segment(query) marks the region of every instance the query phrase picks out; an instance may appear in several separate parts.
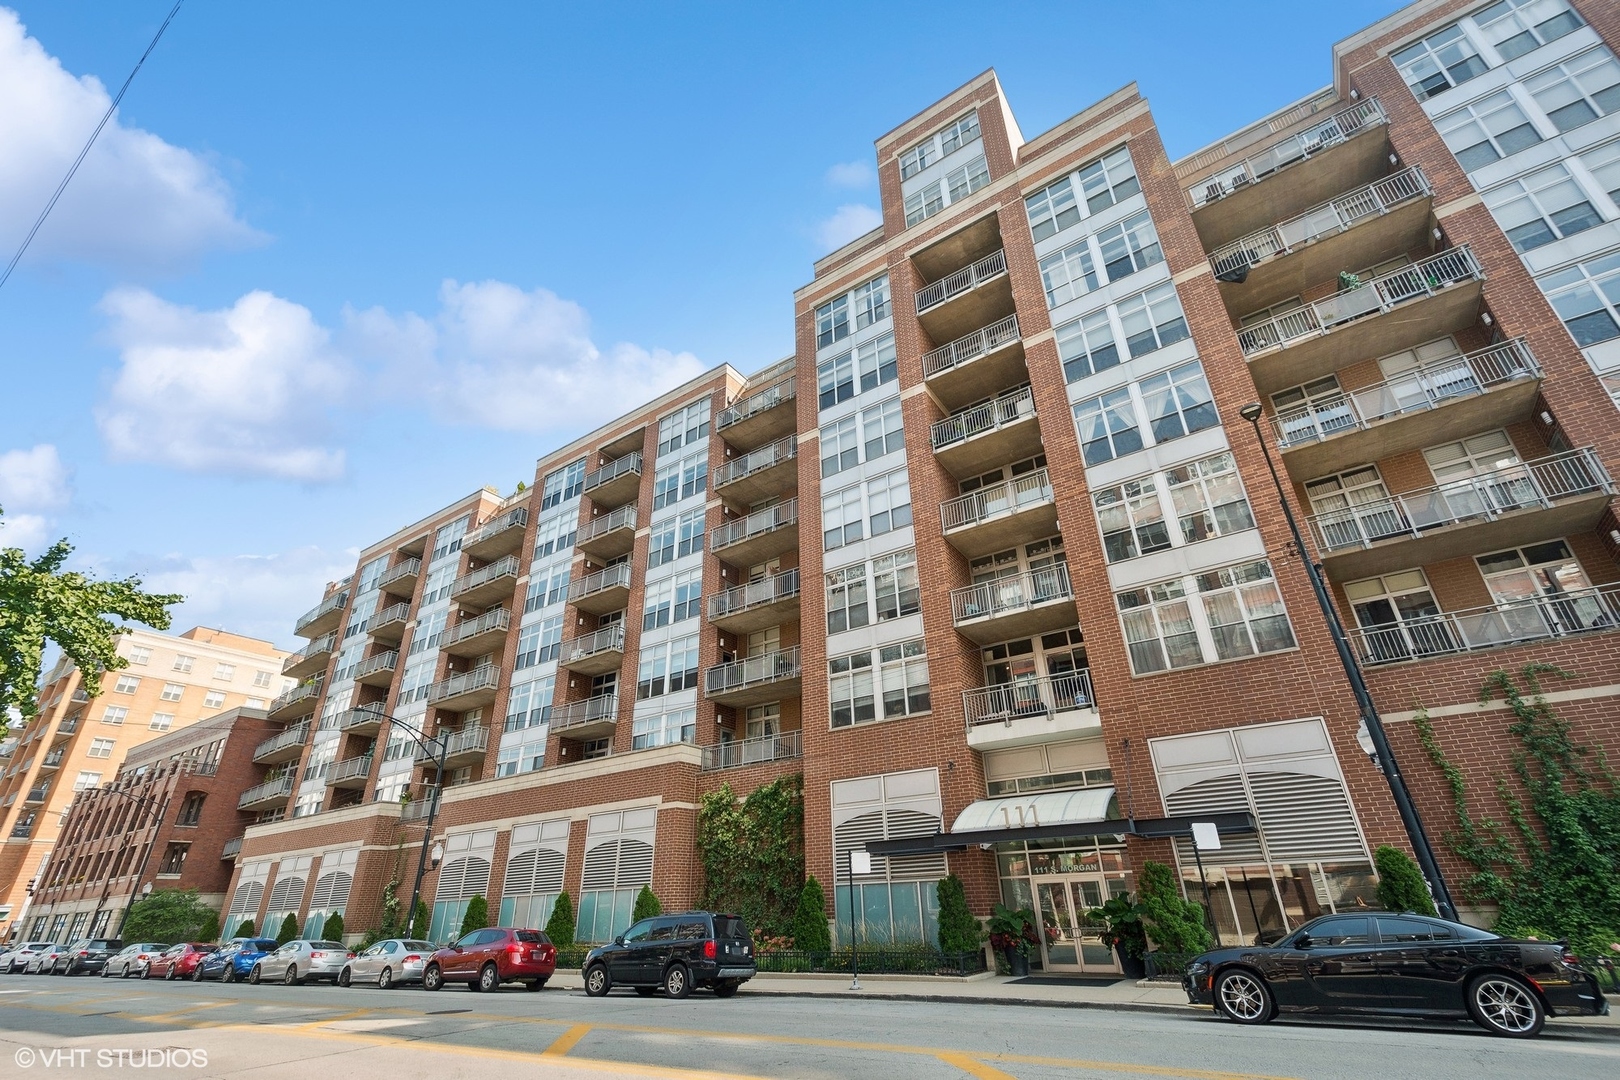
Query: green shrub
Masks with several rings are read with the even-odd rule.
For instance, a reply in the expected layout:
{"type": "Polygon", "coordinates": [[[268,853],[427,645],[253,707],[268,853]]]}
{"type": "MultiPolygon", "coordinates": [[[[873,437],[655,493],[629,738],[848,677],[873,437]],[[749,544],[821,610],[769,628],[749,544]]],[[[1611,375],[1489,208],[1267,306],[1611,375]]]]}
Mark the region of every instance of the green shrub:
{"type": "Polygon", "coordinates": [[[150,893],[135,902],[123,924],[121,934],[126,940],[179,942],[197,939],[211,917],[217,922],[217,914],[201,903],[195,890],[163,890],[150,893]]]}
{"type": "Polygon", "coordinates": [[[1431,916],[1436,915],[1436,909],[1424,877],[1415,861],[1400,849],[1385,844],[1375,851],[1374,861],[1379,877],[1377,888],[1377,898],[1385,909],[1395,912],[1409,912],[1431,916]]]}
{"type": "Polygon", "coordinates": [[[205,942],[216,942],[220,936],[219,914],[210,910],[197,935],[197,940],[205,942]]]}
{"type": "Polygon", "coordinates": [[[638,894],[633,905],[632,922],[636,922],[662,914],[663,909],[660,902],[649,886],[644,885],[638,894]]]}
{"type": "Polygon", "coordinates": [[[574,944],[575,930],[575,912],[569,893],[564,891],[558,897],[552,913],[545,927],[545,933],[552,943],[560,948],[574,944]]]}
{"type": "Polygon", "coordinates": [[[325,939],[341,943],[345,932],[344,920],[341,914],[335,913],[326,918],[320,934],[325,939]]]}
{"type": "Polygon", "coordinates": [[[489,915],[487,902],[483,896],[477,895],[470,900],[461,924],[460,935],[465,935],[484,928],[489,925],[489,915]]]}
{"type": "Polygon", "coordinates": [[[250,919],[243,922],[236,930],[233,936],[244,937],[251,937],[256,935],[256,928],[254,920],[250,919]]]}
{"type": "Polygon", "coordinates": [[[425,901],[419,898],[416,903],[415,908],[411,922],[410,935],[413,939],[421,940],[426,938],[430,925],[429,912],[425,901]]]}
{"type": "Polygon", "coordinates": [[[972,915],[968,907],[962,882],[958,876],[950,874],[938,882],[936,888],[938,903],[938,937],[940,951],[947,955],[965,954],[979,950],[982,933],[978,919],[972,915]]]}
{"type": "Polygon", "coordinates": [[[1149,861],[1144,864],[1139,893],[1141,915],[1147,926],[1147,931],[1160,950],[1173,954],[1197,954],[1212,947],[1213,940],[1206,923],[1203,907],[1183,898],[1170,868],[1163,864],[1149,861]]]}
{"type": "Polygon", "coordinates": [[[822,888],[816,878],[812,875],[807,877],[800,894],[799,903],[795,914],[792,936],[797,950],[816,952],[830,952],[831,942],[825,907],[825,898],[822,888]]]}
{"type": "Polygon", "coordinates": [[[277,945],[283,945],[299,937],[299,926],[296,914],[289,912],[284,919],[276,937],[277,945]]]}

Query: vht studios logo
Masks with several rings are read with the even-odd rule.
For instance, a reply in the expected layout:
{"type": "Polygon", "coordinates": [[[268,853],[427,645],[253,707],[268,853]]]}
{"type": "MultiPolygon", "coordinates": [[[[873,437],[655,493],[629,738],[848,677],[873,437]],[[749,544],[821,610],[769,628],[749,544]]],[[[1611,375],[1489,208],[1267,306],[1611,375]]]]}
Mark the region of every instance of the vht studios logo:
{"type": "Polygon", "coordinates": [[[204,1068],[208,1065],[207,1050],[169,1047],[149,1048],[20,1047],[14,1054],[15,1064],[21,1068],[39,1067],[44,1069],[109,1068],[159,1069],[166,1068],[204,1068]]]}

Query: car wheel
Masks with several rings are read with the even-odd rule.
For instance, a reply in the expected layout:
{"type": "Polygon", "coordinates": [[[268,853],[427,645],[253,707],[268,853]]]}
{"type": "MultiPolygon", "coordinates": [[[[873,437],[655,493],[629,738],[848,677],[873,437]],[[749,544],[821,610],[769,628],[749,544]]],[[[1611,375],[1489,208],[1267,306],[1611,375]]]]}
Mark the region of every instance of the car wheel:
{"type": "Polygon", "coordinates": [[[543,990],[548,980],[545,978],[538,978],[530,981],[526,983],[526,989],[531,992],[537,992],[543,990]]]}
{"type": "Polygon", "coordinates": [[[143,968],[140,975],[140,979],[144,981],[150,979],[151,973],[151,965],[149,964],[144,968],[143,968]]]}
{"type": "Polygon", "coordinates": [[[1539,1034],[1545,1022],[1545,1010],[1536,994],[1520,980],[1507,975],[1489,974],[1474,981],[1468,988],[1467,1004],[1473,1019],[1492,1034],[1506,1037],[1527,1038],[1539,1034]]]}
{"type": "Polygon", "coordinates": [[[431,964],[424,970],[423,979],[423,989],[430,991],[437,991],[442,988],[444,981],[441,968],[436,964],[431,964]]]}
{"type": "Polygon", "coordinates": [[[673,965],[665,972],[662,985],[666,997],[673,999],[683,999],[690,993],[690,977],[686,968],[678,963],[673,965]]]}
{"type": "Polygon", "coordinates": [[[200,963],[193,969],[191,976],[191,981],[198,983],[203,982],[203,972],[200,963]]]}
{"type": "Polygon", "coordinates": [[[351,985],[352,977],[349,967],[345,966],[339,973],[336,978],[336,985],[340,987],[348,987],[351,985]]]}
{"type": "Polygon", "coordinates": [[[105,978],[109,977],[109,967],[104,966],[100,973],[100,977],[105,979],[105,978]]]}
{"type": "Polygon", "coordinates": [[[587,996],[598,997],[606,995],[612,987],[611,979],[605,967],[600,964],[595,964],[587,969],[584,976],[584,988],[587,996]]]}
{"type": "Polygon", "coordinates": [[[284,972],[282,980],[283,984],[288,986],[301,985],[295,964],[289,964],[284,972]]]}
{"type": "Polygon", "coordinates": [[[168,968],[164,977],[166,981],[174,981],[178,976],[176,966],[171,964],[168,968]]]}
{"type": "Polygon", "coordinates": [[[227,962],[221,973],[221,983],[232,983],[236,981],[236,972],[234,962],[227,962]]]}
{"type": "Polygon", "coordinates": [[[392,973],[390,968],[386,967],[379,973],[377,985],[381,989],[386,990],[393,988],[392,973]]]}
{"type": "Polygon", "coordinates": [[[1235,1021],[1246,1024],[1259,1024],[1269,1022],[1274,1016],[1274,1003],[1272,995],[1264,980],[1255,973],[1244,968],[1223,973],[1216,981],[1214,992],[1215,1008],[1235,1021]]]}
{"type": "Polygon", "coordinates": [[[127,961],[125,965],[122,969],[119,977],[122,979],[127,979],[130,973],[127,961]]]}
{"type": "Polygon", "coordinates": [[[739,988],[739,984],[732,982],[717,983],[713,989],[716,996],[720,998],[729,998],[735,996],[739,988]]]}
{"type": "Polygon", "coordinates": [[[498,991],[500,984],[500,979],[497,965],[493,963],[488,963],[480,970],[477,988],[482,992],[493,992],[498,991]]]}
{"type": "Polygon", "coordinates": [[[647,997],[652,996],[656,991],[657,987],[633,987],[638,996],[647,997]]]}
{"type": "Polygon", "coordinates": [[[261,983],[262,975],[261,969],[259,965],[255,964],[251,970],[248,977],[248,982],[253,985],[258,985],[261,983]]]}

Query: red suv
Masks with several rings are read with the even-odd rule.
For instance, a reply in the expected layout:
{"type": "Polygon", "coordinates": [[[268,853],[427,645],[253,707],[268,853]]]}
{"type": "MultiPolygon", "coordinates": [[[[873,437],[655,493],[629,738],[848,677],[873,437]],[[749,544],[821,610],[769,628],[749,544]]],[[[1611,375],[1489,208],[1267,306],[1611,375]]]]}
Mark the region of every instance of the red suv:
{"type": "Polygon", "coordinates": [[[529,991],[540,991],[554,973],[557,951],[543,932],[531,929],[485,928],[467,934],[454,944],[436,951],[429,960],[423,972],[423,988],[435,992],[447,982],[465,982],[472,991],[496,991],[502,982],[523,981],[529,991]]]}

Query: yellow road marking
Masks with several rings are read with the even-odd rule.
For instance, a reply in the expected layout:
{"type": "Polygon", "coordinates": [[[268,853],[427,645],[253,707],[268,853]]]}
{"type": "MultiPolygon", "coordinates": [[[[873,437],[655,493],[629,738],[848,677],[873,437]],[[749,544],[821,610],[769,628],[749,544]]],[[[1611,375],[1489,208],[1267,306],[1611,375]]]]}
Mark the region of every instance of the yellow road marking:
{"type": "Polygon", "coordinates": [[[186,1014],[206,1009],[216,1008],[236,1003],[232,1000],[225,1001],[198,1003],[165,1013],[148,1016],[131,1017],[135,1020],[146,1022],[170,1022],[186,1014]]]}
{"type": "Polygon", "coordinates": [[[298,1025],[303,1028],[313,1028],[335,1022],[372,1015],[374,1010],[362,1008],[351,1010],[331,1016],[298,1025]]]}
{"type": "Polygon", "coordinates": [[[1012,1075],[989,1066],[966,1054],[954,1052],[941,1052],[935,1055],[940,1061],[956,1067],[981,1080],[1017,1080],[1012,1075]]]}
{"type": "Polygon", "coordinates": [[[566,1055],[592,1030],[592,1024],[575,1024],[566,1030],[542,1052],[547,1055],[566,1055]]]}

